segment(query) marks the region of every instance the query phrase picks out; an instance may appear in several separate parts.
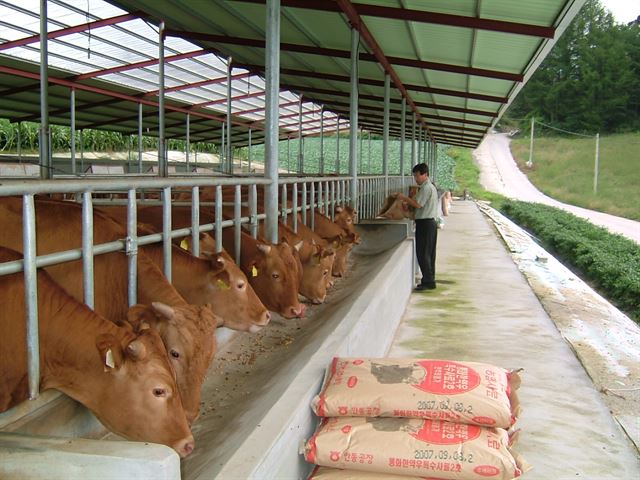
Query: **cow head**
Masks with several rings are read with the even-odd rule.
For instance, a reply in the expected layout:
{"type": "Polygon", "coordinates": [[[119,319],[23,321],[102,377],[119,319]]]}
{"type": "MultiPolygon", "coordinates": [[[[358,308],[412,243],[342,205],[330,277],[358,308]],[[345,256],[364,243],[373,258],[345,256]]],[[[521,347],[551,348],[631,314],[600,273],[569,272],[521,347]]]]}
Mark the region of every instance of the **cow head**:
{"type": "Polygon", "coordinates": [[[334,210],[334,222],[346,231],[348,235],[352,236],[354,244],[360,244],[360,236],[355,229],[354,225],[356,221],[357,215],[356,210],[350,206],[343,206],[337,205],[334,210]]]}
{"type": "Polygon", "coordinates": [[[127,439],[165,444],[175,449],[181,457],[185,457],[193,451],[194,441],[184,412],[182,403],[165,348],[158,333],[141,321],[135,333],[126,334],[123,338],[111,333],[102,333],[96,337],[96,345],[103,371],[96,376],[87,375],[83,378],[86,383],[93,382],[90,395],[83,401],[106,427],[127,439]]]}
{"type": "Polygon", "coordinates": [[[192,423],[198,418],[202,384],[216,349],[215,330],[221,322],[220,318],[213,314],[209,306],[186,305],[182,306],[168,306],[159,302],[154,302],[151,306],[137,305],[130,308],[128,316],[128,322],[138,329],[140,324],[145,323],[150,325],[159,333],[168,354],[169,360],[176,375],[177,384],[188,421],[192,423]]]}
{"type": "Polygon", "coordinates": [[[203,256],[211,262],[211,270],[209,274],[209,291],[212,305],[215,305],[215,311],[223,320],[223,326],[232,329],[242,331],[258,332],[269,323],[271,316],[267,309],[260,300],[243,272],[226,252],[207,252],[203,250],[203,256]]]}
{"type": "Polygon", "coordinates": [[[330,286],[331,274],[335,258],[335,253],[332,249],[323,247],[319,245],[312,245],[313,251],[302,265],[303,271],[300,293],[307,298],[314,304],[318,304],[323,303],[326,297],[328,287],[330,286]]]}
{"type": "Polygon", "coordinates": [[[245,272],[258,296],[269,309],[278,313],[286,318],[303,317],[305,308],[298,300],[299,282],[299,268],[294,257],[292,247],[287,243],[283,242],[276,245],[261,243],[256,244],[256,255],[243,264],[245,272]]]}
{"type": "Polygon", "coordinates": [[[336,249],[335,258],[332,271],[332,275],[336,277],[341,277],[345,275],[347,268],[347,264],[348,256],[354,244],[346,239],[342,239],[339,245],[336,249]]]}

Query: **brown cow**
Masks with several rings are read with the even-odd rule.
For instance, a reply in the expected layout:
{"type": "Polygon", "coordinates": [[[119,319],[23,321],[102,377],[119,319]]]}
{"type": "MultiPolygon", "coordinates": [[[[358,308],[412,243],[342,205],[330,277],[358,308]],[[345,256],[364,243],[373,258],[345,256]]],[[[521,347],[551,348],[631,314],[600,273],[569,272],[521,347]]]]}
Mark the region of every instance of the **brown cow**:
{"type": "MultiPolygon", "coordinates": [[[[104,425],[112,431],[130,440],[161,443],[172,447],[184,458],[192,452],[194,444],[166,351],[157,332],[141,321],[140,315],[147,312],[146,307],[136,306],[130,312],[128,329],[110,322],[70,296],[43,271],[37,273],[40,362],[40,388],[44,390],[51,388],[58,389],[89,408],[104,425]]],[[[2,368],[0,379],[0,411],[5,411],[28,398],[24,278],[22,273],[0,276],[0,301],[3,310],[0,318],[3,340],[0,344],[0,364],[2,368]]],[[[0,247],[0,262],[22,259],[21,254],[0,247]]]]}
{"type": "Polygon", "coordinates": [[[345,230],[347,234],[352,235],[354,244],[360,244],[360,235],[355,229],[354,225],[356,220],[356,212],[354,208],[348,205],[340,206],[342,205],[336,205],[334,209],[334,222],[339,226],[345,230]]]}
{"type": "MultiPolygon", "coordinates": [[[[222,318],[225,327],[241,331],[257,332],[270,321],[270,314],[258,297],[248,281],[246,276],[225,251],[217,253],[213,250],[208,251],[200,258],[193,257],[188,250],[176,246],[172,251],[172,283],[188,303],[196,304],[210,303],[216,314],[222,318]]],[[[162,207],[151,206],[140,208],[137,213],[138,221],[138,235],[144,235],[162,231],[162,207]]],[[[172,228],[185,228],[191,225],[190,207],[173,207],[172,212],[172,228]]],[[[99,207],[99,211],[104,213],[124,227],[126,223],[126,208],[118,207],[99,207]]],[[[153,244],[141,248],[159,267],[163,265],[162,244],[153,244]]],[[[175,243],[180,244],[182,239],[178,239],[175,243]]]]}
{"type": "MultiPolygon", "coordinates": [[[[171,306],[173,314],[165,311],[152,323],[157,324],[174,369],[188,420],[193,421],[198,415],[202,384],[215,350],[215,329],[223,323],[211,310],[209,306],[190,306],[167,280],[159,269],[143,251],[138,253],[138,302],[146,304],[159,301],[171,306]]],[[[37,250],[39,255],[80,247],[81,237],[81,207],[74,203],[37,199],[36,204],[37,250]]],[[[126,317],[128,309],[127,284],[128,260],[120,251],[94,257],[95,301],[94,310],[101,315],[115,321],[126,317]]],[[[3,245],[22,252],[22,204],[19,198],[4,197],[0,199],[0,222],[5,230],[0,241],[3,245]]],[[[47,267],[47,272],[77,300],[83,301],[82,270],[80,260],[47,267]]],[[[104,243],[122,237],[120,226],[96,212],[94,216],[94,243],[104,243]]]]}
{"type": "MultiPolygon", "coordinates": [[[[300,293],[307,298],[314,304],[319,304],[324,302],[327,294],[327,288],[330,284],[331,273],[335,257],[335,253],[331,248],[306,240],[282,222],[278,222],[278,230],[280,241],[285,241],[291,245],[299,246],[294,253],[296,254],[300,261],[302,270],[302,277],[300,285],[300,293]]],[[[264,235],[265,226],[263,222],[260,227],[260,234],[264,235]]]]}
{"type": "MultiPolygon", "coordinates": [[[[405,202],[399,199],[396,194],[391,194],[386,199],[378,214],[378,218],[384,218],[392,220],[413,219],[415,212],[413,208],[405,202]]],[[[416,186],[409,187],[409,197],[413,198],[417,191],[416,186]]]]}
{"type": "MultiPolygon", "coordinates": [[[[299,286],[298,267],[292,252],[292,247],[287,244],[269,245],[262,241],[258,242],[249,235],[242,231],[241,260],[240,267],[260,301],[270,310],[278,313],[286,318],[300,317],[304,315],[305,306],[299,303],[298,298],[299,286]],[[267,276],[264,272],[271,272],[267,276]]],[[[162,226],[161,209],[157,207],[146,207],[138,210],[138,220],[148,225],[157,232],[162,226]]],[[[172,228],[185,228],[191,226],[191,207],[172,207],[172,228]]],[[[232,228],[224,228],[223,233],[223,245],[231,257],[235,259],[234,232],[232,228]]],[[[215,218],[211,212],[200,211],[200,224],[215,222],[215,218]]]]}
{"type": "Polygon", "coordinates": [[[315,232],[321,237],[329,241],[334,241],[339,238],[340,245],[336,250],[336,256],[332,273],[334,276],[341,277],[346,273],[348,256],[356,240],[356,233],[349,233],[326,216],[316,211],[314,214],[315,232]]]}

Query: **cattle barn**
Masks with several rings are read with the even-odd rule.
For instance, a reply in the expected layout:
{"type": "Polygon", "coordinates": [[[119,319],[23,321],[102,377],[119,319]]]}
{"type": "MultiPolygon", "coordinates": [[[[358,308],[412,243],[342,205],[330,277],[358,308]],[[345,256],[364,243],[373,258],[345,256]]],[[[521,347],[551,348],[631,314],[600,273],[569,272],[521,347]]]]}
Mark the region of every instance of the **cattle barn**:
{"type": "Polygon", "coordinates": [[[0,282],[7,307],[2,309],[3,348],[0,353],[4,392],[0,392],[0,478],[161,478],[165,479],[304,478],[310,469],[298,453],[299,444],[316,426],[308,403],[318,391],[325,366],[337,355],[384,356],[408,300],[414,275],[411,222],[375,219],[389,192],[409,189],[412,165],[427,163],[437,184],[439,144],[475,148],[501,116],[583,5],[585,0],[487,1],[347,0],[10,0],[0,2],[0,116],[12,136],[0,160],[0,282]],[[127,143],[126,155],[96,155],[89,138],[96,131],[111,132],[127,143]],[[54,125],[70,132],[67,151],[57,150],[54,125]],[[389,150],[392,139],[400,145],[399,162],[391,164],[389,150]],[[371,152],[371,137],[382,139],[382,153],[371,152]],[[23,151],[26,134],[39,155],[23,151]],[[306,140],[320,146],[312,155],[303,149],[306,140]],[[166,409],[146,419],[162,401],[166,409]]]}

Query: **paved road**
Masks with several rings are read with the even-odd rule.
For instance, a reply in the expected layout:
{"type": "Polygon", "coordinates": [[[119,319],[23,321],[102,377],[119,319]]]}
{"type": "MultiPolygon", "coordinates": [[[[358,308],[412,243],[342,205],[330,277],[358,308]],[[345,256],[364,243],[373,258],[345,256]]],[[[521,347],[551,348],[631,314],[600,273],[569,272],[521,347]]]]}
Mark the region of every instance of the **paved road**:
{"type": "Polygon", "coordinates": [[[479,147],[473,152],[474,158],[480,169],[480,183],[486,190],[502,194],[510,198],[526,201],[541,203],[560,208],[590,221],[595,224],[606,228],[610,231],[622,235],[640,244],[640,222],[608,214],[566,204],[557,201],[545,195],[537,189],[519,169],[511,154],[509,146],[509,137],[505,134],[488,134],[479,147]]]}

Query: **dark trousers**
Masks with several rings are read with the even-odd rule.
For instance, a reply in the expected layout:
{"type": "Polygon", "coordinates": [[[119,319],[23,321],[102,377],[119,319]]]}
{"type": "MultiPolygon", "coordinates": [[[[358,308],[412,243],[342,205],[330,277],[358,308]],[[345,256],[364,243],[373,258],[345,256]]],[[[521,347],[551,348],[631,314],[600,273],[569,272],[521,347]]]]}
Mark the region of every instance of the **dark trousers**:
{"type": "Polygon", "coordinates": [[[415,219],[416,226],[415,237],[416,254],[419,266],[422,273],[422,279],[421,284],[429,286],[435,286],[435,280],[436,251],[437,235],[437,225],[435,219],[415,219]]]}

